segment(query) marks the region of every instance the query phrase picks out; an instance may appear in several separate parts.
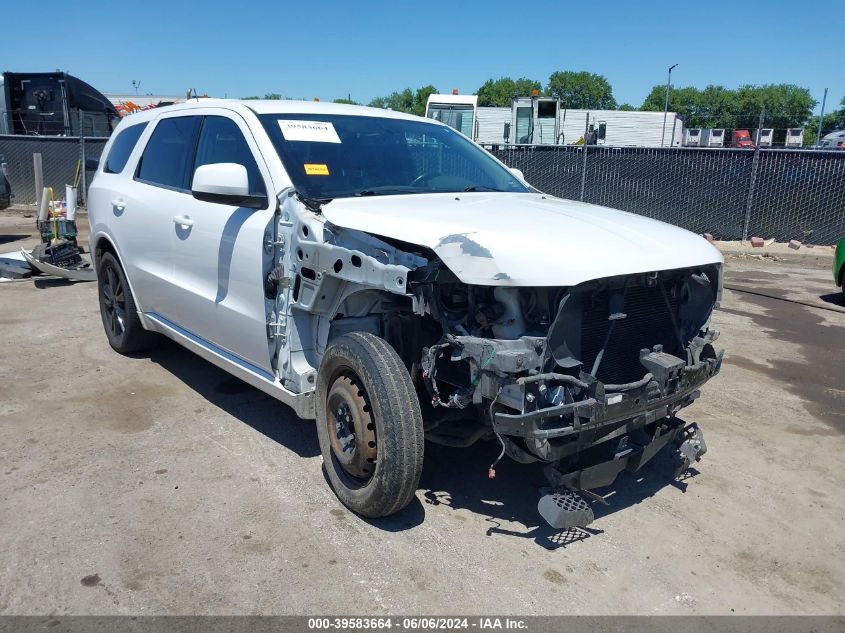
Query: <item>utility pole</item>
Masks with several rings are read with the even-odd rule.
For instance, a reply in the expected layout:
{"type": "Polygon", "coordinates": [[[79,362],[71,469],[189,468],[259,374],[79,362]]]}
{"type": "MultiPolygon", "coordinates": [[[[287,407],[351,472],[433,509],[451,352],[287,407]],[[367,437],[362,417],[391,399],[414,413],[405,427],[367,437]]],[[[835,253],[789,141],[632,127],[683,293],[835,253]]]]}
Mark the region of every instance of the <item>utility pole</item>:
{"type": "Polygon", "coordinates": [[[671,80],[671,71],[680,64],[676,63],[669,67],[668,71],[668,75],[665,93],[665,98],[664,113],[662,134],[661,143],[661,147],[665,146],[664,145],[665,137],[665,130],[667,118],[669,95],[671,80]]]}
{"type": "Polygon", "coordinates": [[[139,88],[141,84],[141,82],[140,81],[132,80],[132,84],[135,91],[136,96],[138,96],[139,92],[139,88]]]}
{"type": "Polygon", "coordinates": [[[824,93],[821,109],[821,111],[817,133],[816,148],[820,146],[824,114],[826,102],[826,97],[828,92],[828,88],[825,88],[824,93]]]}

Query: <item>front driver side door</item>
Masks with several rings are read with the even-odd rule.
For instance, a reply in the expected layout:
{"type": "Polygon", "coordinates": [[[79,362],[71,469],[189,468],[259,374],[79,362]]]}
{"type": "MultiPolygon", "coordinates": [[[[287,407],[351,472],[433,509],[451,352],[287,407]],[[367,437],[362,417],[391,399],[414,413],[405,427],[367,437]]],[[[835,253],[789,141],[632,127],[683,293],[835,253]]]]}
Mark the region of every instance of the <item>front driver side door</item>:
{"type": "Polygon", "coordinates": [[[271,194],[269,173],[250,131],[239,114],[226,110],[209,110],[202,118],[191,174],[201,165],[217,163],[235,163],[244,165],[248,173],[251,194],[265,196],[268,202],[261,210],[201,201],[189,196],[180,199],[179,207],[172,209],[173,221],[171,238],[174,282],[180,289],[178,302],[167,307],[177,325],[223,353],[230,360],[273,381],[274,372],[271,362],[272,352],[267,333],[267,314],[272,305],[264,299],[264,280],[271,265],[271,254],[264,249],[275,210],[275,197],[271,194]]]}

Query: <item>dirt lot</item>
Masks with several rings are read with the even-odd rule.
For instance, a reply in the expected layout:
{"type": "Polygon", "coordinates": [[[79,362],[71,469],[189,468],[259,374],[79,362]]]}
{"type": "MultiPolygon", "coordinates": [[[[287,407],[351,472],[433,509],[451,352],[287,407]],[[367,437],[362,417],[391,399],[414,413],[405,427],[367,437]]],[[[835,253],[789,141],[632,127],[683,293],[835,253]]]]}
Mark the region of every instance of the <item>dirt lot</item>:
{"type": "MultiPolygon", "coordinates": [[[[831,250],[818,248],[761,259],[734,251],[728,256],[728,286],[783,299],[727,289],[715,320],[728,354],[723,370],[684,417],[701,423],[710,450],[694,475],[674,486],[657,464],[618,481],[609,507],[595,506],[596,521],[588,530],[557,532],[543,525],[536,511],[540,469],[505,463],[494,480],[487,480],[487,467],[498,448],[486,442],[464,451],[428,445],[424,473],[416,501],[401,515],[379,522],[363,521],[341,506],[325,483],[313,423],[298,420],[287,408],[173,344],[134,359],[119,356],[107,346],[98,314],[95,284],[43,280],[0,283],[0,614],[303,614],[346,613],[691,614],[841,614],[845,582],[845,365],[845,312],[829,274],[831,250]]],[[[0,252],[34,245],[31,218],[6,214],[0,218],[0,252]]]]}

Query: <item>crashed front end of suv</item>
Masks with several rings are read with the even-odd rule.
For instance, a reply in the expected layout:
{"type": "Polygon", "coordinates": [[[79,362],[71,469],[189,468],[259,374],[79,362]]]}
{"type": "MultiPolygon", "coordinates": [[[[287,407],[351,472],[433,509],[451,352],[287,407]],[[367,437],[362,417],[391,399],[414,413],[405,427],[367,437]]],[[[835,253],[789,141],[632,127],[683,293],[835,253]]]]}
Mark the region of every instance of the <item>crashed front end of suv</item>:
{"type": "Polygon", "coordinates": [[[299,415],[316,418],[325,466],[333,488],[347,506],[367,516],[383,516],[409,504],[422,467],[422,439],[461,448],[488,439],[499,456],[489,471],[505,456],[520,462],[543,461],[553,492],[540,499],[539,512],[555,527],[589,523],[591,490],[610,484],[623,469],[636,470],[669,443],[675,445],[679,473],[704,453],[705,445],[697,426],[684,424],[675,414],[696,399],[700,386],[719,371],[722,354],[713,347],[717,334],[708,328],[711,314],[720,297],[722,256],[708,241],[683,229],[634,214],[546,195],[525,184],[524,179],[450,127],[401,114],[366,111],[360,116],[325,114],[320,116],[261,114],[261,120],[294,185],[280,194],[265,293],[273,303],[267,317],[277,373],[287,394],[296,394],[299,415]],[[372,377],[400,366],[408,371],[385,387],[372,377]],[[371,342],[366,363],[358,346],[365,338],[371,342]]]}
{"type": "Polygon", "coordinates": [[[426,440],[459,448],[483,439],[498,441],[501,454],[522,463],[542,461],[553,492],[541,498],[538,510],[551,525],[562,528],[589,523],[593,516],[586,499],[601,499],[589,490],[610,485],[622,470],[636,471],[668,444],[674,445],[677,475],[707,450],[697,425],[687,425],[675,414],[698,398],[700,387],[719,371],[723,353],[713,346],[719,334],[709,328],[711,314],[720,299],[722,258],[717,250],[699,236],[637,216],[534,194],[474,194],[399,200],[386,198],[367,200],[336,201],[323,208],[333,241],[339,244],[366,227],[374,252],[391,259],[394,251],[417,258],[418,265],[408,272],[406,294],[413,299],[408,307],[392,301],[374,327],[398,351],[431,408],[426,414],[426,440]],[[522,207],[524,213],[510,218],[514,225],[541,219],[549,231],[523,234],[496,211],[522,207]],[[478,205],[488,211],[490,222],[474,231],[463,230],[478,205]],[[426,209],[428,231],[394,218],[416,216],[414,206],[426,209]]]}
{"type": "MultiPolygon", "coordinates": [[[[549,482],[571,494],[557,492],[540,501],[541,514],[556,528],[588,523],[589,506],[572,493],[610,485],[624,468],[635,472],[669,442],[678,445],[676,475],[682,472],[706,450],[698,426],[686,426],[675,414],[693,402],[703,384],[719,371],[723,353],[712,346],[719,333],[706,327],[718,293],[719,266],[713,265],[688,269],[626,275],[590,281],[571,288],[487,288],[442,283],[423,286],[435,318],[443,325],[443,339],[423,350],[422,377],[434,406],[471,411],[492,428],[506,455],[519,462],[545,461],[549,482]]],[[[460,445],[462,440],[433,431],[431,439],[460,445]]]]}

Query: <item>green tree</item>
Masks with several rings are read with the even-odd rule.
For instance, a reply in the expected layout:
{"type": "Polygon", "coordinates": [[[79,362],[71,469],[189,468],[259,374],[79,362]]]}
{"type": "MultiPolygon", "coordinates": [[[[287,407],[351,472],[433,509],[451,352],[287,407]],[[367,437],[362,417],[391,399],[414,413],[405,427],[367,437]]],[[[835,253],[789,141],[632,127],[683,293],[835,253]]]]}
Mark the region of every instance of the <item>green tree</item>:
{"type": "Polygon", "coordinates": [[[428,97],[432,94],[438,93],[437,88],[432,85],[428,85],[417,89],[414,95],[414,99],[411,112],[418,116],[424,116],[428,97]]]}
{"type": "Polygon", "coordinates": [[[765,126],[780,129],[803,126],[810,117],[817,103],[812,97],[808,89],[789,84],[754,86],[749,85],[741,86],[736,93],[736,120],[734,128],[752,128],[758,125],[760,112],[765,110],[765,126]]]}
{"type": "Polygon", "coordinates": [[[369,105],[373,107],[386,108],[397,111],[406,112],[411,112],[414,105],[414,93],[409,87],[403,90],[391,93],[385,97],[377,97],[371,101],[369,105]]]}
{"type": "Polygon", "coordinates": [[[590,109],[615,109],[617,105],[612,93],[612,88],[604,76],[586,72],[558,71],[551,74],[545,91],[548,95],[560,98],[565,108],[590,109]]]}
{"type": "Polygon", "coordinates": [[[384,97],[375,97],[368,105],[372,107],[382,108],[386,108],[397,111],[424,116],[426,103],[429,95],[437,92],[437,89],[431,85],[426,85],[414,91],[410,88],[394,92],[384,97]]]}
{"type": "Polygon", "coordinates": [[[382,109],[387,108],[387,97],[376,97],[368,103],[368,106],[382,109]]]}
{"type": "Polygon", "coordinates": [[[268,93],[262,97],[256,96],[252,96],[242,97],[242,100],[258,100],[262,99],[267,100],[282,100],[283,98],[281,94],[275,93],[268,93]]]}
{"type": "Polygon", "coordinates": [[[489,79],[477,90],[478,106],[487,107],[509,107],[514,96],[521,97],[530,97],[533,90],[541,90],[541,82],[523,77],[515,80],[509,77],[503,77],[497,80],[489,79]]]}
{"type": "MultiPolygon", "coordinates": [[[[807,89],[789,84],[760,86],[745,85],[733,90],[711,85],[702,90],[692,87],[671,89],[668,110],[681,114],[687,127],[698,127],[736,129],[752,129],[758,127],[760,112],[765,111],[765,126],[776,129],[783,134],[786,128],[805,126],[816,103],[807,89]]],[[[665,84],[653,87],[640,109],[654,111],[662,111],[665,103],[665,84]]]]}
{"type": "MultiPolygon", "coordinates": [[[[688,127],[696,127],[693,121],[701,108],[700,90],[692,87],[671,89],[668,111],[680,113],[684,118],[688,127]]],[[[648,111],[663,111],[665,100],[665,85],[659,85],[653,87],[641,106],[639,110],[648,111]]]]}
{"type": "Polygon", "coordinates": [[[337,98],[339,99],[334,99],[334,103],[342,104],[355,105],[360,105],[357,101],[347,98],[337,98]]]}
{"type": "Polygon", "coordinates": [[[636,111],[637,109],[633,106],[632,105],[627,103],[624,103],[618,106],[618,110],[623,111],[636,111]]]}

